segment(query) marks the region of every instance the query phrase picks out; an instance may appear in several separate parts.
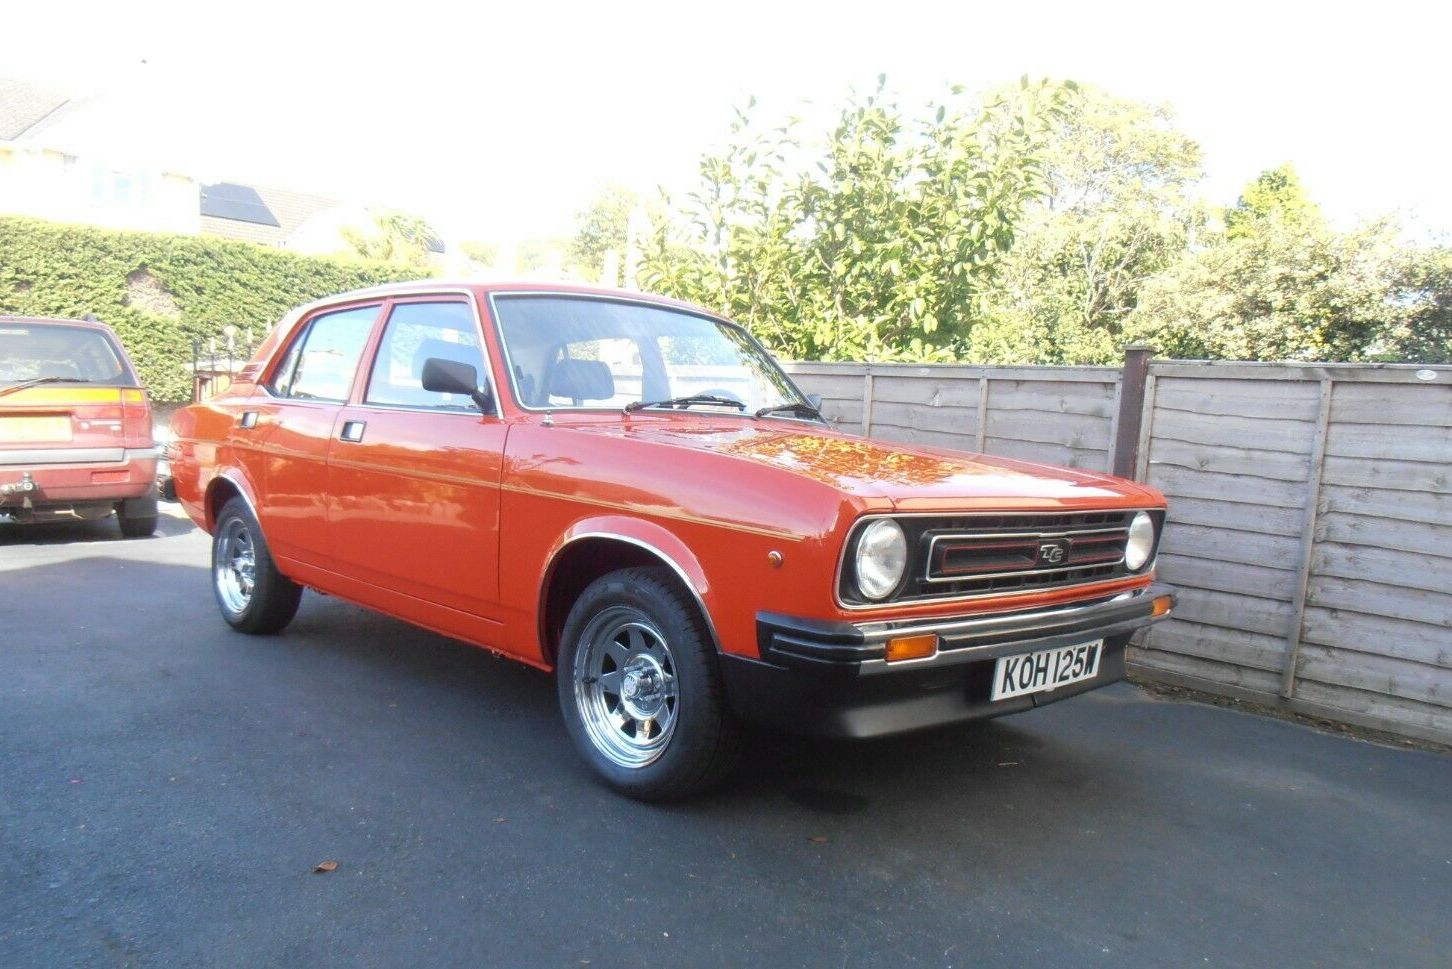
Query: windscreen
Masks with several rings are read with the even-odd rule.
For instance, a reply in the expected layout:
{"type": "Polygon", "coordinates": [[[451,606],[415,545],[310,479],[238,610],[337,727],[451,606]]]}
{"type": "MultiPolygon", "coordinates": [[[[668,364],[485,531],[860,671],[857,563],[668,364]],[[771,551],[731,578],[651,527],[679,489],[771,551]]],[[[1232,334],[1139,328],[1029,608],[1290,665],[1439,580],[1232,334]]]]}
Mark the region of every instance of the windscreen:
{"type": "Polygon", "coordinates": [[[792,382],[744,330],[726,322],[667,307],[590,297],[496,296],[494,305],[517,399],[525,407],[545,409],[622,407],[640,401],[660,401],[697,395],[721,397],[745,406],[701,404],[692,406],[745,414],[803,400],[792,382]]]}

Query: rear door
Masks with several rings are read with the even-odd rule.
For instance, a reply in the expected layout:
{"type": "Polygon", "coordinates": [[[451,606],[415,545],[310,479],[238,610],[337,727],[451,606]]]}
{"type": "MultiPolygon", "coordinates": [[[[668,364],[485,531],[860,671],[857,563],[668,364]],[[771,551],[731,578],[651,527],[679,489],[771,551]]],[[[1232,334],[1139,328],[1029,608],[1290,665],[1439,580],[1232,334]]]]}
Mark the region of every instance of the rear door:
{"type": "MultiPolygon", "coordinates": [[[[390,303],[386,323],[357,402],[344,409],[334,430],[330,453],[329,508],[330,544],[343,572],[380,589],[481,618],[497,618],[498,576],[499,491],[506,427],[493,404],[483,413],[470,397],[425,391],[420,380],[426,359],[440,358],[472,366],[483,382],[489,375],[479,319],[471,299],[434,297],[390,303]]],[[[435,626],[462,629],[436,617],[435,626]]]]}
{"type": "Polygon", "coordinates": [[[329,568],[332,559],[327,526],[327,461],[331,438],[351,389],[381,305],[372,304],[320,311],[301,324],[282,361],[264,385],[264,391],[238,406],[231,436],[235,453],[255,485],[262,528],[275,555],[329,568]]]}

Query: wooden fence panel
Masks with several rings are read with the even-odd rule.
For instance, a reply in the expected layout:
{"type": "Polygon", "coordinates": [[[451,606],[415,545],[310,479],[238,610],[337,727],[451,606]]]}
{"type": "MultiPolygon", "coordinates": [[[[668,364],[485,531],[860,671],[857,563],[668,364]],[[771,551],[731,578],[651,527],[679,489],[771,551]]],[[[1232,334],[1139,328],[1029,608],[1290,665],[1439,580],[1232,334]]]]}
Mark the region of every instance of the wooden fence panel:
{"type": "Polygon", "coordinates": [[[1148,675],[1417,736],[1452,742],[1452,428],[1452,370],[1326,366],[1204,365],[1153,363],[1153,397],[1147,401],[1144,467],[1146,479],[1166,492],[1170,505],[1159,574],[1180,589],[1181,604],[1173,620],[1153,629],[1132,662],[1148,675]]]}
{"type": "Polygon", "coordinates": [[[1108,469],[1112,452],[1119,386],[1118,369],[1098,367],[982,367],[793,363],[786,366],[803,390],[823,396],[823,413],[840,429],[900,443],[923,444],[1096,470],[1108,469]]]}

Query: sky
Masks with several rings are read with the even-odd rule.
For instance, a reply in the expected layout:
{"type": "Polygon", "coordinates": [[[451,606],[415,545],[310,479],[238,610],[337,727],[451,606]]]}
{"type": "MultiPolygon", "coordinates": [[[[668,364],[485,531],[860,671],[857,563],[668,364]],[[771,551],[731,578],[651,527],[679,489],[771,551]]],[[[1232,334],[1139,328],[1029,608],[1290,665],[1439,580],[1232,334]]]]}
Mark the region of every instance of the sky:
{"type": "Polygon", "coordinates": [[[954,83],[978,90],[1026,75],[1090,82],[1120,95],[1172,106],[1180,127],[1205,149],[1207,199],[1228,205],[1259,171],[1291,161],[1309,192],[1339,226],[1393,213],[1419,238],[1452,238],[1452,185],[1446,175],[1452,147],[1445,45],[1452,23],[1452,5],[1402,2],[1293,4],[1261,3],[963,2],[790,3],[737,0],[728,4],[634,2],[477,5],[435,2],[325,4],[260,0],[241,4],[77,1],[6,10],[0,42],[0,75],[55,84],[94,101],[101,123],[71,135],[86,144],[63,146],[127,165],[302,190],[419,212],[456,239],[510,240],[567,234],[573,218],[605,184],[689,186],[700,153],[728,139],[732,108],[755,95],[763,118],[785,118],[807,99],[826,111],[884,74],[904,105],[928,99],[954,83]]]}

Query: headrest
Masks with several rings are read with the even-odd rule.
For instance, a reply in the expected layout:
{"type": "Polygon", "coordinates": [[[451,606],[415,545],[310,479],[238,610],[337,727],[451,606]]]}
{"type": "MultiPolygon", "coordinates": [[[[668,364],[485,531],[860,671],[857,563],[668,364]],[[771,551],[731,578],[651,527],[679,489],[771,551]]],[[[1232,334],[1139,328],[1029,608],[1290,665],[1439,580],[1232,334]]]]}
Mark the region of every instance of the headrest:
{"type": "Polygon", "coordinates": [[[567,358],[557,362],[550,375],[549,396],[578,400],[607,400],[615,395],[613,378],[608,366],[603,361],[567,358]]]}

